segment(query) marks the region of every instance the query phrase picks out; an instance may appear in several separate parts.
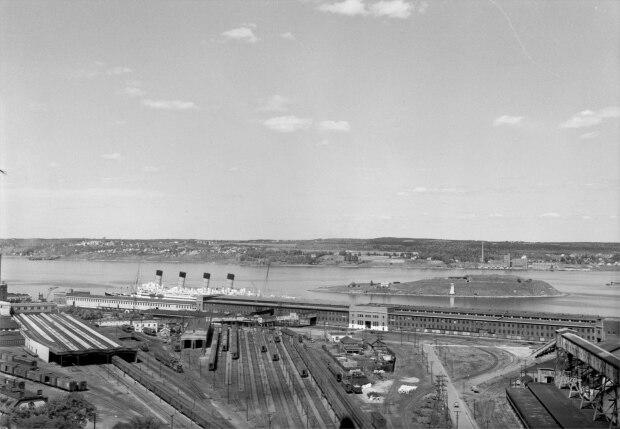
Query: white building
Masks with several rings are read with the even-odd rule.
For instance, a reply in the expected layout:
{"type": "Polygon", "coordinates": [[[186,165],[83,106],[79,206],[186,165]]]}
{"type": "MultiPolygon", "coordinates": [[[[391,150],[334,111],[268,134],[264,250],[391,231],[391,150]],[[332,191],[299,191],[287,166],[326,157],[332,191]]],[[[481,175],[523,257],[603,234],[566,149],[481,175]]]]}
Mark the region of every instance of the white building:
{"type": "Polygon", "coordinates": [[[371,305],[351,305],[349,309],[349,329],[381,331],[388,331],[388,307],[371,305]]]}

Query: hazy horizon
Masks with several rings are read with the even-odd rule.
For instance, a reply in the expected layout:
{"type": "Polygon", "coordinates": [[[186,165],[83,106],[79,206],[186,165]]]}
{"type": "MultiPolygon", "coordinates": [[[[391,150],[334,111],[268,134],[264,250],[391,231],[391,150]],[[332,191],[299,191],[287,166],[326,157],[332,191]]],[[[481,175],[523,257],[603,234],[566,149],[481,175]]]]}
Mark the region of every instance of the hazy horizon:
{"type": "Polygon", "coordinates": [[[351,0],[163,2],[0,1],[0,168],[9,174],[0,174],[0,237],[116,237],[150,239],[166,236],[182,239],[315,239],[319,237],[426,237],[438,239],[543,242],[620,242],[620,81],[620,3],[612,1],[485,1],[351,0]]]}

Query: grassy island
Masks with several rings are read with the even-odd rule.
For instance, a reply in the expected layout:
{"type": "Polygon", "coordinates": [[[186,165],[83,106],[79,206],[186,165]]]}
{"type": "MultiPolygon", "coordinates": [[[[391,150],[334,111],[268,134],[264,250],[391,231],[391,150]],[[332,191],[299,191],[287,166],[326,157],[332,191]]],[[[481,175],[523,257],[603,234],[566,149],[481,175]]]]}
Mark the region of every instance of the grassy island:
{"type": "Polygon", "coordinates": [[[454,296],[461,297],[533,297],[556,296],[563,294],[545,281],[529,279],[508,275],[467,275],[455,277],[440,277],[409,282],[376,283],[371,281],[370,283],[353,283],[346,285],[322,288],[321,292],[346,293],[351,293],[426,296],[450,296],[451,286],[454,285],[454,296]]]}

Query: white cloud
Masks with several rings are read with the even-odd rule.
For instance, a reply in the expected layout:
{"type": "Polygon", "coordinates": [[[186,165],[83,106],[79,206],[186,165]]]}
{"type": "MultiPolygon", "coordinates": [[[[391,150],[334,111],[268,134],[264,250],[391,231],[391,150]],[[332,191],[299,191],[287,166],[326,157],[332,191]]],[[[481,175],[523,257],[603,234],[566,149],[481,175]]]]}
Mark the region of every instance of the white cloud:
{"type": "Polygon", "coordinates": [[[402,0],[385,0],[372,4],[370,7],[370,11],[373,15],[380,16],[385,16],[391,18],[395,18],[406,19],[411,15],[413,8],[412,4],[409,3],[402,0]]]}
{"type": "Polygon", "coordinates": [[[591,216],[585,215],[581,217],[583,218],[581,219],[586,220],[591,220],[592,218],[591,216]]]}
{"type": "Polygon", "coordinates": [[[330,144],[329,140],[325,139],[322,140],[317,143],[317,146],[328,146],[330,144]]]}
{"type": "Polygon", "coordinates": [[[515,126],[521,123],[521,122],[523,118],[522,116],[516,116],[502,115],[494,120],[493,125],[494,127],[505,125],[515,126]]]}
{"type": "Polygon", "coordinates": [[[322,131],[335,131],[346,132],[350,131],[350,124],[346,121],[335,121],[327,120],[319,123],[318,128],[322,131]]]}
{"type": "Polygon", "coordinates": [[[115,152],[114,153],[104,154],[101,155],[101,157],[107,160],[120,160],[122,157],[121,153],[115,152]]]}
{"type": "Polygon", "coordinates": [[[289,99],[281,95],[275,94],[265,101],[264,101],[263,105],[259,108],[260,111],[273,112],[283,112],[288,110],[288,106],[290,103],[289,99]]]}
{"type": "Polygon", "coordinates": [[[286,33],[281,33],[280,36],[281,37],[288,40],[296,40],[296,38],[294,34],[290,32],[284,32],[286,33]]]}
{"type": "Polygon", "coordinates": [[[580,139],[592,139],[599,136],[601,134],[597,131],[593,131],[595,132],[590,132],[580,135],[580,139]]]}
{"type": "Polygon", "coordinates": [[[560,216],[560,214],[553,212],[549,212],[545,213],[542,214],[538,216],[540,217],[543,218],[559,218],[560,216]]]}
{"type": "Polygon", "coordinates": [[[318,7],[318,10],[325,12],[350,16],[360,15],[364,15],[368,14],[365,4],[360,0],[343,0],[345,1],[329,4],[323,4],[318,7]]]}
{"type": "Polygon", "coordinates": [[[142,100],[142,104],[146,107],[154,109],[167,110],[175,110],[179,111],[197,109],[196,104],[190,101],[172,100],[156,100],[146,99],[142,100]]]}
{"type": "Polygon", "coordinates": [[[274,131],[281,132],[294,132],[300,130],[307,129],[312,123],[312,119],[303,118],[299,118],[295,116],[290,115],[286,116],[276,117],[268,119],[263,122],[264,126],[274,131]]]}
{"type": "Polygon", "coordinates": [[[48,163],[48,167],[53,168],[58,168],[60,166],[57,162],[53,161],[52,161],[48,163]]]}
{"type": "Polygon", "coordinates": [[[152,173],[159,172],[160,170],[160,168],[155,166],[144,166],[142,170],[146,173],[152,173]]]}
{"type": "MultiPolygon", "coordinates": [[[[362,16],[371,15],[377,17],[382,17],[404,19],[409,18],[414,11],[413,4],[405,0],[382,0],[372,3],[367,7],[363,0],[345,0],[338,2],[321,4],[318,8],[319,11],[350,16],[362,16]]],[[[419,13],[424,14],[428,6],[427,2],[421,2],[419,9],[419,13]]]]}
{"type": "Polygon", "coordinates": [[[259,40],[254,33],[253,28],[256,25],[247,25],[244,26],[225,31],[222,34],[226,39],[242,41],[248,43],[255,43],[259,40]]]}
{"type": "Polygon", "coordinates": [[[108,69],[106,72],[107,75],[119,75],[131,73],[134,71],[132,69],[127,67],[118,66],[108,69]]]}
{"type": "Polygon", "coordinates": [[[422,186],[418,186],[409,190],[407,190],[398,192],[397,195],[402,196],[409,196],[412,194],[463,194],[467,192],[465,189],[453,188],[443,187],[445,188],[429,188],[422,186]]]}
{"type": "Polygon", "coordinates": [[[616,106],[611,106],[604,108],[597,111],[587,110],[582,111],[574,115],[567,121],[561,124],[560,123],[560,128],[580,128],[589,127],[600,124],[602,122],[606,119],[620,117],[620,107],[616,106]]]}
{"type": "Polygon", "coordinates": [[[146,92],[140,88],[136,86],[127,86],[120,91],[123,95],[125,95],[131,97],[141,97],[147,94],[146,93],[146,92]]]}

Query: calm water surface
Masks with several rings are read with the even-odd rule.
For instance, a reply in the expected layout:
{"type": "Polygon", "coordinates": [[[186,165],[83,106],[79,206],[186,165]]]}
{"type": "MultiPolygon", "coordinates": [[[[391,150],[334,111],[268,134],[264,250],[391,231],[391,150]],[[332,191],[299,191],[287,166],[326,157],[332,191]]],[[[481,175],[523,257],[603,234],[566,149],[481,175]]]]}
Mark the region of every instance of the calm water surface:
{"type": "MultiPolygon", "coordinates": [[[[46,294],[50,287],[56,287],[61,291],[71,288],[89,290],[95,293],[120,290],[134,284],[139,270],[141,282],[154,281],[156,268],[164,270],[164,283],[175,286],[179,270],[187,272],[186,287],[202,287],[202,272],[211,272],[211,286],[224,284],[227,273],[235,273],[235,287],[260,290],[263,295],[284,295],[327,302],[351,303],[354,299],[346,295],[329,294],[311,291],[319,287],[347,284],[351,282],[413,281],[427,278],[487,273],[473,270],[432,270],[396,268],[283,267],[271,267],[266,281],[267,268],[230,265],[197,263],[145,262],[141,263],[108,261],[30,261],[26,259],[3,257],[2,262],[2,279],[7,281],[10,292],[25,292],[35,296],[40,292],[46,294]]],[[[510,273],[527,278],[545,280],[567,296],[551,298],[488,299],[482,298],[457,298],[453,304],[458,307],[508,309],[536,311],[590,314],[620,317],[620,285],[613,288],[605,285],[612,281],[620,283],[620,273],[597,271],[530,271],[510,273]]],[[[356,303],[374,302],[378,303],[450,306],[450,300],[447,296],[434,298],[418,297],[382,297],[356,296],[356,303]]]]}

